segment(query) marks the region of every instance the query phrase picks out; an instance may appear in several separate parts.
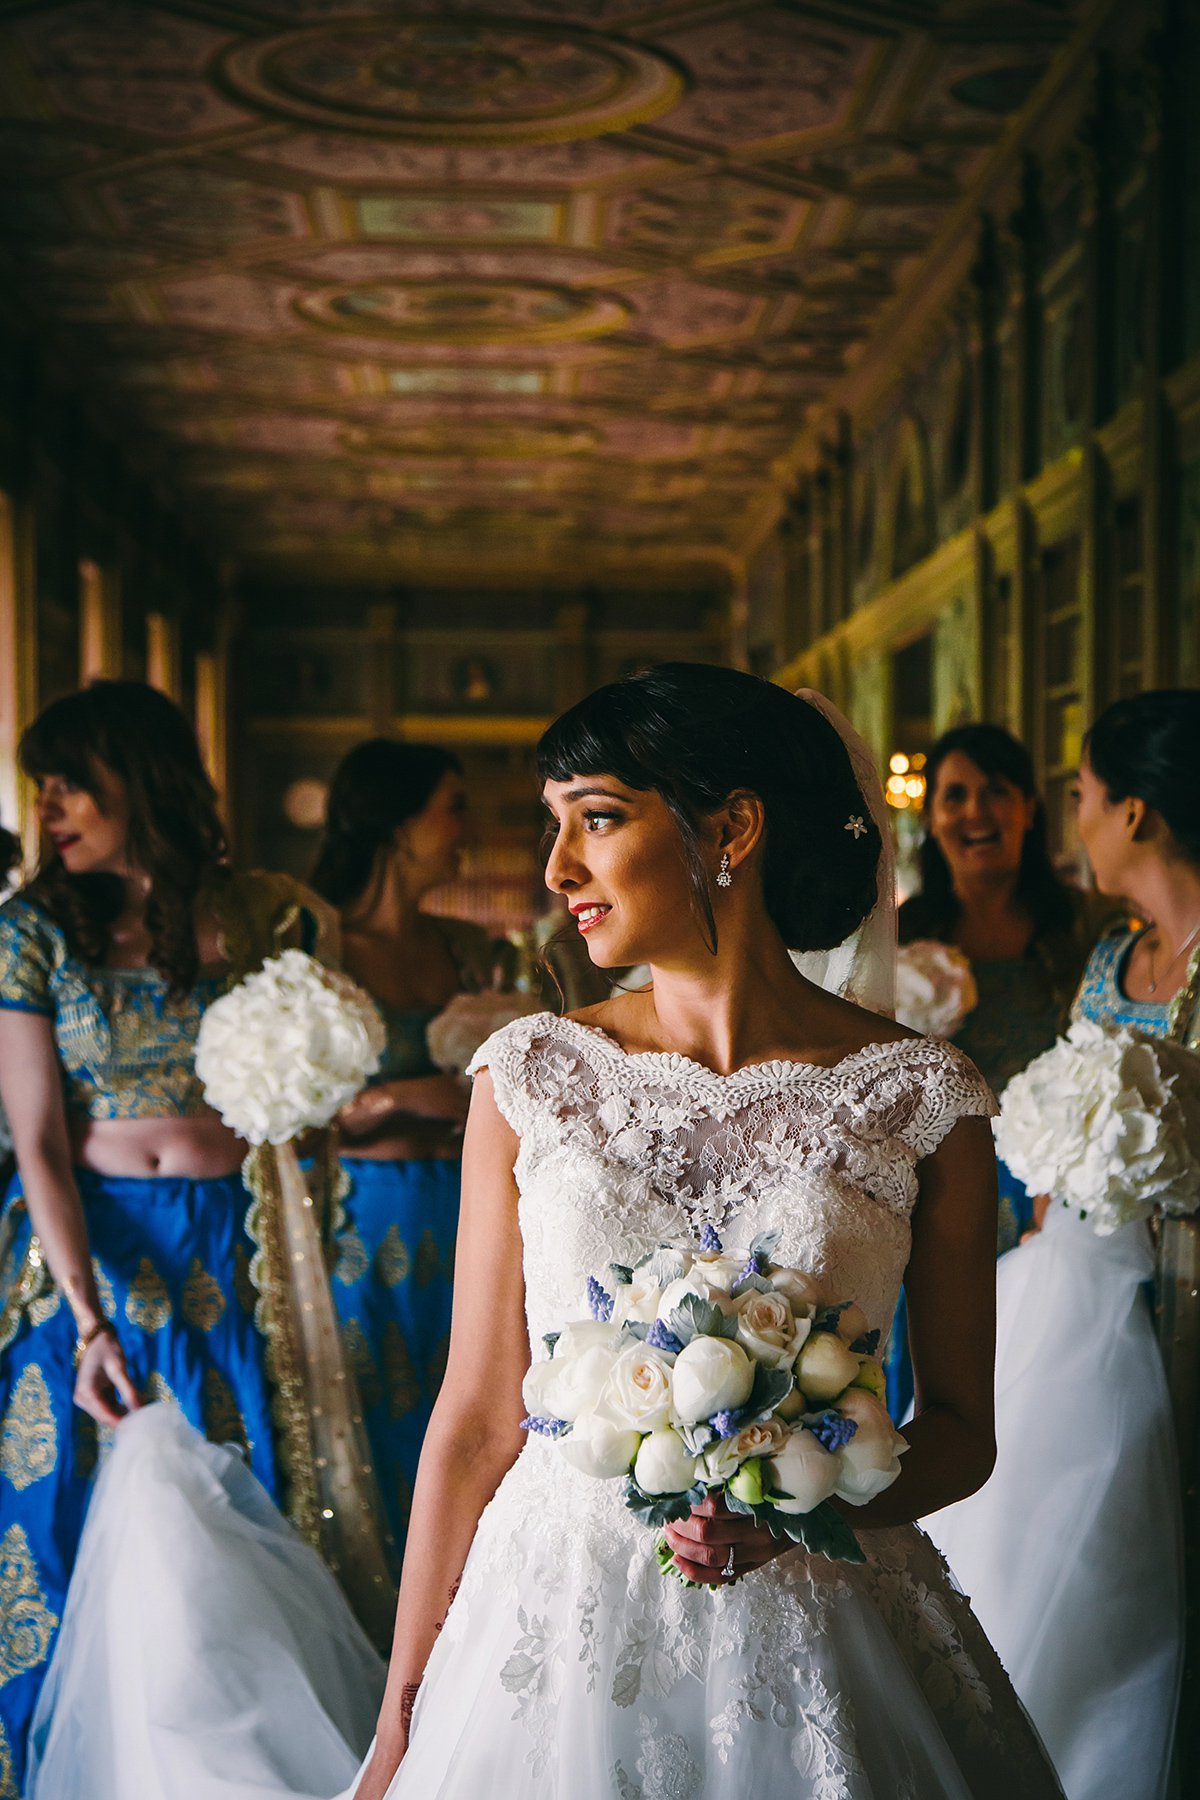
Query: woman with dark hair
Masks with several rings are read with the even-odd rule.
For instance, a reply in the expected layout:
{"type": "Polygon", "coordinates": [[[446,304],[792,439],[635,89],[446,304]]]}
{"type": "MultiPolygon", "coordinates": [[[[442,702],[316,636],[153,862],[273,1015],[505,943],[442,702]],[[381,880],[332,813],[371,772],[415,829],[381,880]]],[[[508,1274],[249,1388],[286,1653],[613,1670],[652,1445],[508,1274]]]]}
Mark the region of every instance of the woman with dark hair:
{"type": "MultiPolygon", "coordinates": [[[[1057,876],[1049,855],[1045,806],[1037,790],[1030,753],[1001,726],[974,722],[950,729],[935,744],[926,762],[925,835],[920,848],[921,889],[901,905],[898,921],[901,945],[930,938],[957,946],[970,960],[979,999],[953,1036],[998,1096],[1012,1077],[1053,1044],[1111,903],[1101,906],[1057,876]]],[[[1011,1249],[1031,1220],[1031,1202],[1018,1182],[1002,1170],[1000,1251],[1011,1249]]]]}
{"type": "MultiPolygon", "coordinates": [[[[859,1794],[950,1800],[1052,1800],[1060,1789],[968,1604],[911,1520],[982,1483],[990,1469],[995,1203],[990,1094],[966,1058],[806,980],[789,953],[821,954],[893,926],[890,892],[879,893],[881,791],[860,787],[847,746],[822,708],[745,673],[670,664],[594,692],[547,731],[538,754],[550,835],[546,885],[563,896],[598,968],[650,964],[651,985],[564,1018],[543,1012],[502,1027],[479,1051],[464,1152],[463,1215],[450,1354],[418,1472],[388,1686],[373,1752],[351,1791],[358,1800],[527,1800],[859,1794]],[[774,1233],[779,1263],[821,1273],[883,1329],[908,1271],[920,1400],[901,1474],[883,1494],[845,1510],[866,1560],[832,1565],[710,1497],[665,1531],[678,1582],[614,1482],[591,1478],[548,1436],[523,1433],[523,1383],[545,1335],[579,1314],[591,1275],[611,1258],[630,1266],[671,1240],[712,1254],[712,1232],[722,1235],[731,1278],[759,1233],[774,1233]]],[[[121,1432],[89,1530],[91,1584],[62,1654],[64,1680],[87,1666],[87,1617],[101,1617],[123,1574],[102,1552],[124,1469],[154,1433],[154,1414],[121,1432]]],[[[105,1720],[53,1719],[59,1786],[35,1786],[32,1800],[117,1800],[105,1720]]],[[[226,1762],[219,1779],[192,1778],[185,1800],[219,1800],[242,1771],[226,1762]]],[[[295,1730],[305,1707],[261,1714],[262,1742],[295,1730]]],[[[186,1658],[174,1677],[181,1694],[200,1686],[186,1658]]],[[[864,1393],[863,1407],[894,1442],[881,1406],[864,1393]]],[[[190,1609],[209,1618],[213,1605],[198,1585],[190,1609]]],[[[134,1784],[127,1792],[167,1800],[161,1787],[134,1784]]],[[[265,1637],[255,1671],[280,1653],[265,1637]]]]}
{"type": "MultiPolygon", "coordinates": [[[[966,1588],[1054,1759],[1070,1800],[1166,1800],[1183,1644],[1178,1472],[1170,1404],[1149,1301],[1154,1249],[1146,1223],[1128,1223],[1102,1237],[1072,1206],[1050,1204],[1041,1228],[1000,1264],[998,1289],[997,1458],[994,1474],[978,1493],[924,1523],[966,1588]]],[[[1071,1017],[1200,1046],[1200,692],[1170,689],[1120,699],[1100,715],[1086,739],[1079,774],[1078,828],[1101,894],[1124,897],[1146,924],[1116,926],[1095,946],[1072,1009],[1071,1017]]],[[[1183,1294],[1195,1287],[1190,1254],[1167,1279],[1183,1294]]],[[[1168,1242],[1197,1230],[1192,1220],[1165,1220],[1158,1225],[1168,1242]]]]}
{"type": "Polygon", "coordinates": [[[403,1542],[422,1439],[444,1370],[449,1335],[463,1127],[470,1095],[467,1083],[434,1067],[426,1040],[427,1027],[453,995],[491,985],[491,945],[486,931],[467,921],[426,913],[420,903],[457,874],[466,825],[466,795],[459,761],[445,748],[378,738],[356,745],[340,763],[331,786],[325,834],[311,878],[313,887],[341,913],[343,966],[374,997],[387,1025],[387,1048],[377,1077],[340,1115],[343,1166],[350,1183],[333,1284],[347,1352],[356,1372],[377,1470],[395,1543],[403,1542]]]}
{"type": "MultiPolygon", "coordinates": [[[[919,851],[922,888],[899,907],[898,926],[901,945],[932,939],[956,946],[969,959],[979,999],[951,1039],[975,1064],[998,1096],[1011,1078],[1054,1043],[1104,918],[1114,910],[1060,880],[1050,860],[1045,810],[1027,748],[1000,726],[975,722],[950,729],[937,740],[926,762],[925,834],[919,851]]],[[[1003,1163],[999,1163],[998,1253],[1009,1251],[1035,1222],[1035,1201],[1003,1163]]],[[[891,1411],[900,1421],[912,1400],[912,1369],[908,1352],[906,1300],[902,1293],[885,1360],[891,1411]]]]}
{"type": "Polygon", "coordinates": [[[205,1104],[193,1067],[193,1047],[205,1007],[264,958],[292,942],[313,949],[337,927],[322,907],[287,877],[232,875],[214,793],[191,728],[171,701],[142,683],[103,681],[48,706],[20,744],[22,768],[35,780],[43,853],[34,876],[0,908],[0,1096],[11,1122],[18,1168],[3,1212],[0,1335],[0,1534],[5,1574],[0,1604],[10,1622],[0,1675],[0,1792],[21,1789],[28,1725],[59,1623],[97,1459],[97,1436],[148,1400],[170,1397],[213,1440],[239,1442],[269,1493],[278,1492],[262,1341],[254,1326],[246,1195],[238,1172],[247,1148],[205,1104]]]}

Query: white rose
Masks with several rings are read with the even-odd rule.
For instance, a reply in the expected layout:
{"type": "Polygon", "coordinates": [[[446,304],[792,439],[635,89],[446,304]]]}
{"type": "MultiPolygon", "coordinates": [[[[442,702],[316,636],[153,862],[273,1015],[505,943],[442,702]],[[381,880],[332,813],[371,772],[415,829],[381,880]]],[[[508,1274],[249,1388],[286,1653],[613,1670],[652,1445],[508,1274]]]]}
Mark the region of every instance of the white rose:
{"type": "Polygon", "coordinates": [[[627,1473],[638,1452],[640,1438],[638,1432],[623,1430],[601,1415],[593,1411],[583,1413],[576,1419],[571,1433],[558,1441],[558,1447],[569,1462],[586,1474],[599,1479],[614,1479],[627,1473]]]}
{"type": "Polygon", "coordinates": [[[538,1409],[544,1415],[571,1422],[596,1405],[606,1384],[616,1358],[612,1350],[601,1345],[596,1345],[578,1355],[562,1360],[556,1357],[547,1364],[534,1365],[537,1370],[547,1369],[549,1374],[537,1378],[536,1391],[542,1403],[538,1409]]]}
{"type": "Polygon", "coordinates": [[[791,1432],[769,1460],[767,1487],[789,1496],[787,1500],[773,1502],[783,1513],[800,1514],[809,1512],[826,1500],[837,1490],[841,1467],[841,1456],[827,1451],[810,1430],[802,1428],[791,1432]]]}
{"type": "Polygon", "coordinates": [[[712,1446],[705,1453],[702,1460],[704,1480],[710,1484],[729,1480],[741,1463],[752,1457],[763,1457],[773,1455],[783,1443],[788,1434],[787,1427],[778,1419],[773,1417],[767,1421],[750,1425],[739,1433],[712,1446]]]}
{"type": "Polygon", "coordinates": [[[552,1354],[555,1361],[564,1362],[594,1347],[604,1347],[615,1351],[621,1344],[621,1334],[619,1326],[603,1321],[583,1320],[567,1324],[559,1334],[552,1354]]]}
{"type": "Polygon", "coordinates": [[[826,1403],[834,1399],[858,1376],[860,1359],[851,1353],[836,1334],[831,1332],[819,1332],[810,1335],[800,1351],[794,1368],[795,1379],[809,1399],[818,1403],[826,1403]]]}
{"type": "Polygon", "coordinates": [[[729,1339],[698,1335],[678,1354],[673,1371],[674,1415],[680,1423],[688,1424],[707,1419],[717,1412],[738,1407],[748,1399],[754,1379],[754,1365],[739,1344],[729,1339]]]}
{"type": "Polygon", "coordinates": [[[680,1435],[668,1426],[654,1431],[642,1440],[634,1466],[634,1478],[645,1494],[654,1495],[686,1492],[695,1483],[697,1459],[688,1452],[680,1435]]]}
{"type": "Polygon", "coordinates": [[[600,1409],[615,1423],[647,1434],[667,1425],[670,1419],[672,1386],[671,1365],[675,1358],[669,1354],[636,1342],[621,1353],[612,1368],[600,1401],[600,1409]]]}
{"type": "Polygon", "coordinates": [[[635,1274],[631,1283],[617,1285],[614,1297],[612,1322],[618,1326],[628,1320],[650,1323],[657,1316],[661,1295],[660,1287],[647,1276],[635,1274]]]}
{"type": "Polygon", "coordinates": [[[790,1369],[799,1351],[809,1334],[810,1324],[806,1318],[795,1319],[789,1302],[782,1294],[750,1290],[733,1303],[738,1322],[738,1340],[754,1359],[768,1367],[790,1369]]]}
{"type": "Polygon", "coordinates": [[[852,1504],[863,1505],[890,1486],[900,1472],[899,1456],[909,1448],[906,1440],[896,1431],[885,1408],[865,1389],[853,1388],[839,1401],[838,1412],[856,1422],[857,1431],[840,1452],[842,1466],[836,1489],[839,1496],[852,1504]]]}
{"type": "Polygon", "coordinates": [[[547,1390],[557,1374],[550,1360],[548,1360],[532,1364],[524,1378],[522,1386],[522,1395],[527,1414],[541,1418],[558,1417],[552,1411],[547,1390]]]}
{"type": "Polygon", "coordinates": [[[792,1306],[795,1314],[799,1316],[802,1310],[821,1307],[830,1303],[830,1297],[822,1282],[816,1277],[803,1271],[769,1265],[767,1278],[772,1282],[774,1290],[784,1296],[792,1306]]]}

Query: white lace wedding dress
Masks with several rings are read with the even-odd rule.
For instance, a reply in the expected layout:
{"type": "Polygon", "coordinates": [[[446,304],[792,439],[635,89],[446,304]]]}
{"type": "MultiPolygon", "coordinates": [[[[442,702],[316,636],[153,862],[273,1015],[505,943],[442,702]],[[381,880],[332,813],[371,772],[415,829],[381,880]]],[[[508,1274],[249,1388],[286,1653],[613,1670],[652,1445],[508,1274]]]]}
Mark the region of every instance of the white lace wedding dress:
{"type": "MultiPolygon", "coordinates": [[[[915,1526],[862,1534],[866,1565],[831,1564],[795,1549],[726,1590],[687,1589],[658,1569],[652,1534],[623,1508],[619,1485],[585,1478],[546,1439],[531,1439],[486,1509],[418,1697],[410,1749],[390,1789],[390,1800],[859,1800],[1053,1800],[1061,1790],[994,1654],[936,1551],[915,1526]]],[[[627,1055],[603,1032],[542,1013],[502,1029],[477,1057],[521,1143],[517,1165],[530,1341],[583,1314],[587,1278],[613,1260],[632,1263],[661,1239],[694,1238],[709,1221],[733,1249],[778,1226],[782,1261],[822,1271],[886,1331],[908,1257],[917,1165],[961,1117],[995,1110],[982,1079],[954,1047],[926,1040],[870,1046],[831,1069],[777,1062],[720,1077],[677,1055],[627,1055]]],[[[121,1431],[94,1506],[37,1728],[43,1800],[293,1800],[343,1787],[364,1744],[346,1681],[378,1694],[370,1652],[347,1628],[342,1601],[313,1578],[305,1644],[303,1593],[288,1574],[285,1606],[275,1606],[285,1526],[195,1434],[179,1419],[168,1431],[141,1415],[121,1431]],[[328,1667],[340,1633],[345,1668],[328,1667]],[[145,1468],[161,1439],[165,1463],[145,1468]],[[132,1527],[123,1513],[142,1494],[132,1527]]]]}
{"type": "MultiPolygon", "coordinates": [[[[659,1571],[652,1534],[623,1507],[619,1482],[599,1483],[574,1470],[548,1440],[532,1438],[483,1514],[461,1583],[419,1693],[410,1748],[391,1791],[396,1800],[738,1800],[757,1793],[805,1800],[1041,1800],[1060,1790],[999,1663],[936,1552],[915,1526],[863,1534],[866,1565],[831,1564],[795,1550],[725,1590],[688,1589],[659,1571]]],[[[597,1029],[539,1014],[502,1029],[484,1047],[473,1066],[490,1068],[499,1108],[522,1140],[517,1165],[530,1341],[582,1315],[586,1280],[612,1260],[631,1264],[660,1239],[696,1238],[707,1221],[735,1248],[769,1227],[781,1229],[780,1261],[827,1272],[840,1293],[858,1299],[874,1326],[888,1330],[908,1255],[917,1166],[962,1116],[995,1111],[981,1077],[954,1047],[926,1040],[870,1046],[831,1069],[776,1062],[721,1077],[675,1054],[629,1055],[597,1029]]]]}

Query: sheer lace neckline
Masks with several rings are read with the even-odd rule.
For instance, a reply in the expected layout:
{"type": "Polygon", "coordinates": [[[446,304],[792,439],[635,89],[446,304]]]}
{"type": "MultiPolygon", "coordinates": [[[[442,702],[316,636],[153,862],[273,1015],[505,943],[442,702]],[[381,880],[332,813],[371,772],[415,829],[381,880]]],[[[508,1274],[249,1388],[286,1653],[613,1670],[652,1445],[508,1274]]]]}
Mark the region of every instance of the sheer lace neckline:
{"type": "Polygon", "coordinates": [[[675,1072],[726,1084],[736,1084],[743,1081],[788,1081],[843,1073],[860,1063],[885,1057],[891,1052],[915,1046],[923,1042],[919,1037],[869,1043],[829,1064],[799,1059],[777,1059],[747,1064],[726,1074],[713,1070],[695,1059],[675,1051],[630,1051],[602,1027],[547,1013],[533,1016],[537,1020],[546,1019],[559,1029],[580,1034],[591,1047],[598,1048],[614,1064],[637,1061],[675,1072]]]}

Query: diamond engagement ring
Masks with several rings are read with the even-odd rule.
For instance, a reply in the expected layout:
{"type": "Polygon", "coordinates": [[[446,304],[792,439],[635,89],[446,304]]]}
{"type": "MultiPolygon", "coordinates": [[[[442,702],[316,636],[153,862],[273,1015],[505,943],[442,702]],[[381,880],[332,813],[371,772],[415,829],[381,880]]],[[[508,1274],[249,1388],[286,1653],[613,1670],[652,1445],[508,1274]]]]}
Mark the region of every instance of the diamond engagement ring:
{"type": "Polygon", "coordinates": [[[735,1575],[734,1558],[734,1548],[731,1543],[729,1550],[728,1560],[721,1572],[724,1577],[732,1579],[735,1575]]]}

